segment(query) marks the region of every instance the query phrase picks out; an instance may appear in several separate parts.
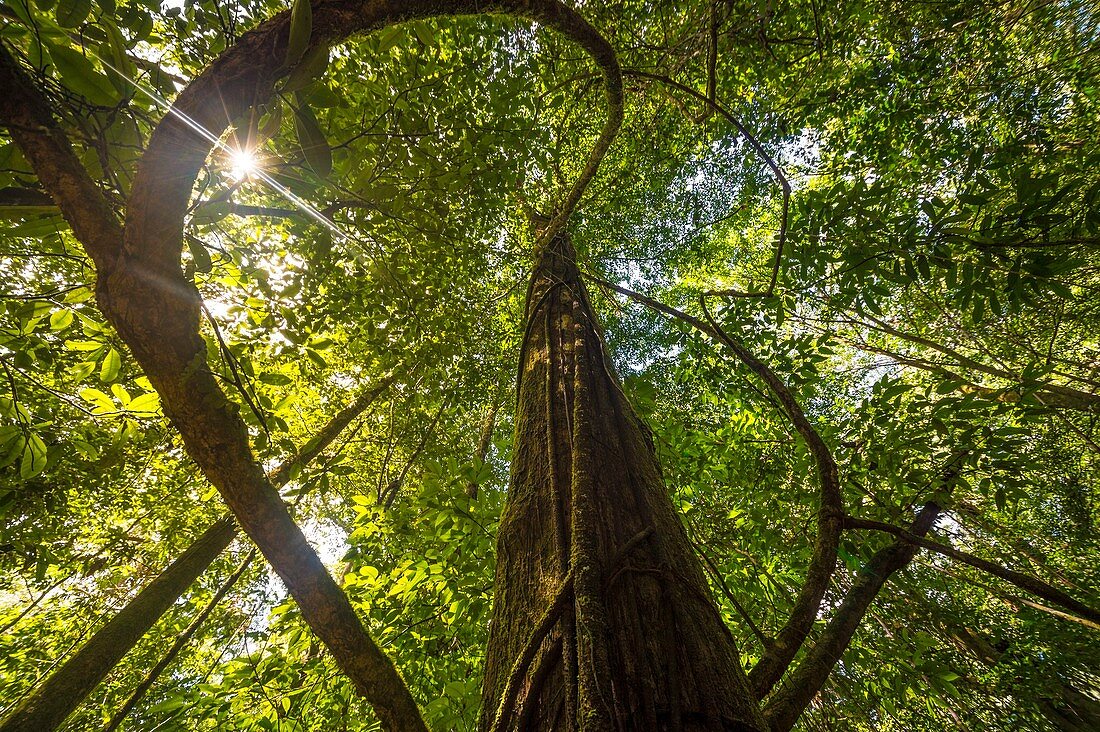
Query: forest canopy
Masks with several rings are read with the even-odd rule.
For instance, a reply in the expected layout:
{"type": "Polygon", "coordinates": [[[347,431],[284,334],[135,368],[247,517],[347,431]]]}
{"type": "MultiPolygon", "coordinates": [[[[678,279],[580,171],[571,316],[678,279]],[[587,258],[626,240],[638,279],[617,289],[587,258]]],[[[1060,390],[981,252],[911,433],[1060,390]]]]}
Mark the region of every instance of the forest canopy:
{"type": "Polygon", "coordinates": [[[1,0],[0,22],[0,732],[63,730],[804,730],[1019,730],[1083,732],[1100,729],[1100,61],[1100,5],[1084,0],[666,2],[535,0],[1,0]]]}

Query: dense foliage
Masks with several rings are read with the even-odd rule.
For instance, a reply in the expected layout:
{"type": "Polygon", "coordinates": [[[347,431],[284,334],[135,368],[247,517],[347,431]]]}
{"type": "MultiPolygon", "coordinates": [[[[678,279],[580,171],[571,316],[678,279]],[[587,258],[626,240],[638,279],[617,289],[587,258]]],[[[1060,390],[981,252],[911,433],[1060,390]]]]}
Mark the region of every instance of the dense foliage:
{"type": "MultiPolygon", "coordinates": [[[[1096,608],[1100,571],[1100,8],[1087,1],[585,3],[578,9],[617,49],[626,77],[626,121],[570,224],[626,394],[652,429],[665,477],[749,667],[786,620],[812,554],[817,495],[813,456],[757,375],[700,330],[598,285],[604,279],[721,326],[782,377],[837,460],[847,513],[905,528],[930,500],[944,509],[928,538],[1036,578],[1096,608]]],[[[484,16],[410,22],[349,40],[293,72],[275,100],[241,119],[200,175],[187,220],[185,266],[203,296],[209,364],[241,410],[265,469],[288,459],[363,390],[382,385],[377,397],[314,462],[296,465],[281,493],[379,643],[393,657],[434,730],[474,729],[493,586],[495,531],[507,487],[532,211],[550,213],[579,172],[604,121],[603,92],[590,60],[562,36],[514,19],[484,16]]],[[[94,303],[95,269],[16,143],[0,136],[0,696],[7,711],[225,511],[217,494],[189,460],[150,383],[94,303]]],[[[841,661],[798,723],[803,730],[1085,730],[1100,720],[1099,626],[972,566],[924,550],[883,588],[841,661]]],[[[374,716],[318,644],[280,583],[242,538],[211,566],[71,718],[68,729],[101,729],[227,579],[241,573],[124,722],[124,729],[374,730],[374,716]]],[[[147,139],[176,94],[247,30],[286,7],[265,1],[3,0],[0,41],[42,90],[89,173],[121,212],[147,139]]],[[[815,635],[892,535],[846,529],[815,635]]]]}

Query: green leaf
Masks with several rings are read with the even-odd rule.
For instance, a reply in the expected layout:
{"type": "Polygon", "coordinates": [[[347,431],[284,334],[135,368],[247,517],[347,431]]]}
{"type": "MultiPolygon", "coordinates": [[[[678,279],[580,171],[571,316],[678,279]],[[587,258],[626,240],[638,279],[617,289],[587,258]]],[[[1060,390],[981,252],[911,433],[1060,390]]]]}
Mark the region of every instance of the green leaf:
{"type": "Polygon", "coordinates": [[[185,700],[177,697],[175,698],[170,698],[167,700],[157,704],[147,711],[151,714],[161,714],[179,709],[185,705],[185,700]]]}
{"type": "Polygon", "coordinates": [[[984,319],[986,302],[984,298],[979,295],[974,298],[973,307],[971,317],[972,322],[976,324],[981,322],[984,319]]]}
{"type": "Polygon", "coordinates": [[[18,427],[8,427],[15,432],[2,442],[2,446],[8,449],[0,460],[0,468],[6,467],[12,464],[23,455],[27,442],[26,437],[18,427]]]}
{"type": "Polygon", "coordinates": [[[97,389],[91,388],[84,388],[79,393],[80,397],[86,401],[94,404],[93,413],[98,415],[116,411],[115,404],[109,395],[97,389]]]}
{"type": "Polygon", "coordinates": [[[55,15],[58,25],[64,28],[75,28],[81,24],[88,16],[91,10],[91,0],[59,0],[55,11],[55,15]]]}
{"type": "Polygon", "coordinates": [[[127,44],[125,39],[117,26],[106,17],[100,21],[106,30],[108,38],[107,50],[111,60],[111,64],[115,70],[108,69],[108,77],[119,92],[124,95],[129,95],[133,93],[135,88],[131,80],[137,76],[137,68],[133,61],[129,58],[127,44]]]}
{"type": "Polygon", "coordinates": [[[124,407],[129,405],[132,400],[129,394],[121,384],[112,384],[111,389],[112,394],[115,396],[124,407]]]}
{"type": "Polygon", "coordinates": [[[276,99],[267,115],[264,121],[259,128],[259,134],[260,140],[267,140],[276,136],[280,130],[282,119],[282,104],[276,99]]]}
{"type": "Polygon", "coordinates": [[[62,331],[69,327],[74,322],[74,316],[71,310],[57,310],[52,313],[49,321],[51,330],[56,331],[62,331]]]}
{"type": "Polygon", "coordinates": [[[289,68],[295,66],[302,58],[308,47],[312,32],[312,10],[310,0],[294,0],[291,11],[290,27],[285,66],[289,68]]]}
{"type": "Polygon", "coordinates": [[[45,444],[37,434],[30,433],[27,438],[20,461],[20,478],[25,480],[39,474],[45,469],[47,462],[47,449],[45,444]]]}
{"type": "Polygon", "coordinates": [[[232,209],[232,205],[229,201],[220,200],[216,201],[209,201],[203,202],[196,206],[191,216],[191,223],[198,225],[207,225],[215,223],[223,219],[231,213],[232,209]]]}
{"type": "Polygon", "coordinates": [[[301,61],[283,82],[282,91],[287,93],[299,91],[310,84],[324,73],[329,63],[329,49],[322,44],[309,50],[301,61]]]}
{"type": "Polygon", "coordinates": [[[108,383],[115,381],[118,377],[121,367],[121,360],[120,355],[115,348],[110,348],[103,360],[100,371],[100,377],[103,382],[108,383]]]}
{"type": "Polygon", "coordinates": [[[187,246],[194,262],[196,270],[200,272],[207,273],[212,270],[213,264],[210,256],[206,248],[199,240],[194,237],[187,237],[187,246]]]}
{"type": "Polygon", "coordinates": [[[97,350],[104,347],[104,343],[97,341],[81,341],[69,340],[65,342],[66,349],[85,352],[97,350]]]}
{"type": "Polygon", "coordinates": [[[64,85],[83,96],[92,103],[104,106],[114,106],[118,99],[116,90],[106,76],[95,69],[91,61],[78,51],[68,46],[56,45],[46,38],[46,45],[50,57],[64,85]]]}
{"type": "Polygon", "coordinates": [[[126,406],[126,411],[133,413],[147,415],[153,415],[159,413],[160,405],[159,395],[155,392],[149,392],[140,395],[132,399],[126,406]]]}
{"type": "Polygon", "coordinates": [[[342,98],[325,84],[317,83],[309,86],[305,93],[312,108],[326,108],[339,107],[344,103],[342,98]]]}
{"type": "Polygon", "coordinates": [[[436,39],[430,25],[423,21],[419,21],[412,24],[414,32],[423,45],[430,47],[436,45],[436,39]]]}
{"type": "Polygon", "coordinates": [[[299,106],[295,111],[295,127],[300,147],[305,160],[317,175],[323,178],[328,176],[332,168],[332,160],[331,151],[324,134],[311,109],[298,97],[299,106]]]}
{"type": "Polygon", "coordinates": [[[378,52],[385,53],[397,44],[404,34],[403,28],[399,26],[391,26],[380,34],[378,52]]]}

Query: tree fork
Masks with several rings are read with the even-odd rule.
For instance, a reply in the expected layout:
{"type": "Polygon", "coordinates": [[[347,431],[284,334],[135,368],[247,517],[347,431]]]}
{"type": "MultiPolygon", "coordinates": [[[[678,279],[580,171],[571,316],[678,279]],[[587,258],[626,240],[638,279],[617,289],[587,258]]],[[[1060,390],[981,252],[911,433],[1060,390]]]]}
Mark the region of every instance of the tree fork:
{"type": "MultiPolygon", "coordinates": [[[[764,713],[773,732],[786,732],[790,730],[822,686],[847,648],[871,605],[892,575],[909,564],[918,551],[918,547],[898,539],[874,554],[866,565],[860,569],[851,588],[846,594],[824,630],[798,665],[771,697],[765,706],[764,713]]],[[[912,523],[910,530],[914,535],[924,535],[932,528],[941,511],[941,507],[933,502],[926,503],[912,523]]]]}
{"type": "Polygon", "coordinates": [[[999,578],[1025,591],[1061,607],[1094,624],[1100,624],[1100,610],[1067,594],[1049,584],[1029,575],[1024,574],[946,545],[931,541],[904,529],[886,523],[873,520],[848,517],[845,521],[845,527],[853,529],[867,529],[892,534],[901,540],[952,559],[999,578]]]}

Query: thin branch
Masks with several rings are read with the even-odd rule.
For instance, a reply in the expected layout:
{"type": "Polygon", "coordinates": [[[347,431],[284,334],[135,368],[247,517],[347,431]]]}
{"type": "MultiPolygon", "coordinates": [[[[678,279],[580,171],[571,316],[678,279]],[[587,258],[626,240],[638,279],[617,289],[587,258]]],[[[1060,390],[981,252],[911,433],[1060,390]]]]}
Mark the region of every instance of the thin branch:
{"type": "MultiPolygon", "coordinates": [[[[477,460],[476,465],[479,469],[485,464],[496,423],[497,414],[502,403],[502,390],[498,388],[497,392],[492,400],[483,413],[478,442],[475,454],[477,460]]],[[[467,495],[473,499],[477,499],[479,486],[478,481],[472,480],[467,483],[466,490],[467,495]]]]}
{"type": "Polygon", "coordinates": [[[707,73],[706,96],[709,103],[705,105],[702,113],[693,120],[697,124],[705,122],[714,114],[716,98],[716,73],[718,50],[718,35],[719,27],[718,2],[714,0],[710,4],[709,13],[707,58],[707,73]]]}
{"type": "Polygon", "coordinates": [[[693,541],[692,543],[696,551],[702,558],[713,579],[717,582],[724,595],[761,644],[762,648],[766,650],[775,644],[758,626],[730,589],[719,569],[713,560],[700,544],[693,541]]]}
{"type": "Polygon", "coordinates": [[[381,502],[387,509],[391,507],[398,493],[403,486],[408,473],[412,466],[419,457],[433,434],[440,419],[448,404],[443,403],[437,411],[432,421],[424,431],[416,447],[405,463],[397,478],[390,483],[381,502]]]}
{"type": "Polygon", "coordinates": [[[393,371],[384,377],[374,386],[364,389],[354,401],[331,418],[317,434],[303,445],[296,453],[282,462],[270,475],[270,480],[276,485],[283,485],[291,480],[294,471],[308,464],[332,443],[351,422],[361,414],[383,393],[388,389],[404,368],[393,371]]]}
{"type": "Polygon", "coordinates": [[[116,712],[104,728],[103,732],[112,732],[116,730],[176,657],[189,642],[216,607],[241,578],[256,556],[257,550],[252,548],[236,570],[218,589],[201,611],[177,638],[161,659],[138,685],[130,696],[116,712]]]}
{"type": "Polygon", "coordinates": [[[847,517],[844,522],[845,528],[874,530],[889,533],[917,546],[943,555],[997,577],[1029,593],[1046,600],[1094,623],[1100,623],[1100,611],[1072,597],[1058,589],[1036,578],[1015,571],[946,545],[928,540],[902,528],[886,523],[873,520],[847,517]]]}
{"type": "Polygon", "coordinates": [[[632,69],[624,69],[623,76],[649,79],[669,86],[689,95],[713,109],[737,129],[770,169],[775,176],[782,190],[782,207],[777,245],[768,287],[762,291],[751,291],[725,290],[712,292],[708,294],[730,297],[767,297],[773,294],[776,286],[781,266],[789,219],[791,185],[782,170],[771,156],[766,152],[761,144],[748,130],[743,123],[726,108],[707,96],[668,77],[632,69]]]}
{"type": "Polygon", "coordinates": [[[1015,612],[1019,612],[1019,606],[1022,605],[1067,621],[1072,622],[1093,630],[1100,630],[1100,624],[1086,619],[1074,614],[1048,606],[1006,591],[1002,588],[998,588],[967,575],[953,571],[941,565],[936,565],[929,562],[921,562],[928,568],[969,585],[981,588],[998,598],[1015,612]]]}

